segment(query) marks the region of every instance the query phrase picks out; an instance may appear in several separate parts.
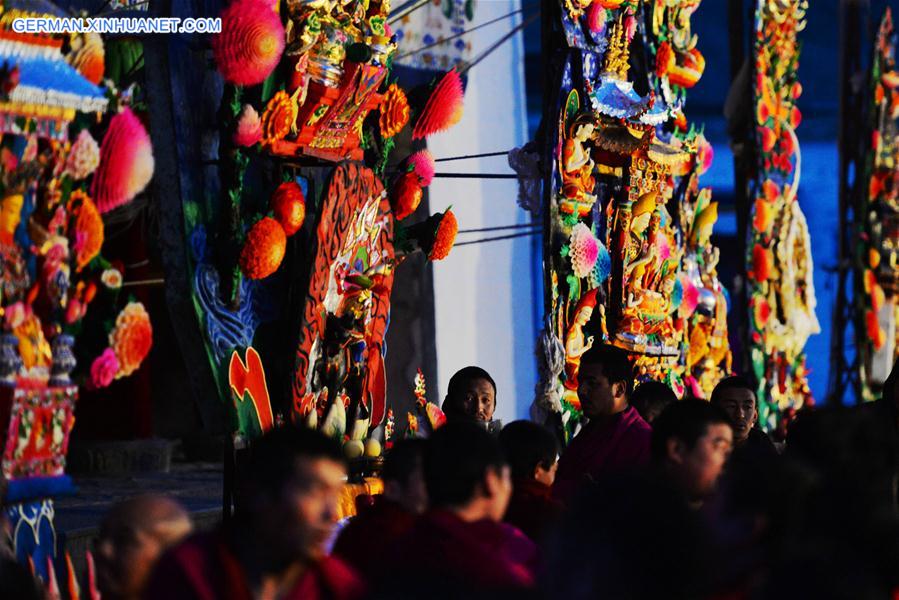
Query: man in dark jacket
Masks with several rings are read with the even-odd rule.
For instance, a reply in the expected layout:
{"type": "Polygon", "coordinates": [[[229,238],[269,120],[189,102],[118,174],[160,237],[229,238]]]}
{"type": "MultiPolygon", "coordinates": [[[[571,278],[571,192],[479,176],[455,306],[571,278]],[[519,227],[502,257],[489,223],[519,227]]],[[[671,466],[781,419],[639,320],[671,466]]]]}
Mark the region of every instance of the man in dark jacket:
{"type": "Polygon", "coordinates": [[[730,418],[733,429],[734,459],[740,460],[744,454],[750,461],[765,461],[777,456],[777,451],[767,434],[757,427],[758,415],[757,398],[751,385],[744,377],[732,376],[723,379],[715,388],[711,396],[711,403],[721,408],[730,418]]]}

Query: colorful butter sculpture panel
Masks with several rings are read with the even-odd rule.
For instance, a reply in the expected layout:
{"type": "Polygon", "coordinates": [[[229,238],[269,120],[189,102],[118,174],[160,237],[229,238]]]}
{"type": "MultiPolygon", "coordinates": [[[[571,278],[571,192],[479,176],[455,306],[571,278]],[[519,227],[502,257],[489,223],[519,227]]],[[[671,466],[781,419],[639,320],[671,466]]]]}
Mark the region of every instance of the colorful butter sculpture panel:
{"type": "MultiPolygon", "coordinates": [[[[289,417],[341,439],[349,436],[347,452],[362,455],[363,440],[382,423],[387,412],[384,355],[394,268],[411,252],[422,251],[430,261],[446,257],[452,247],[458,226],[451,210],[404,228],[402,221],[415,213],[434,174],[434,160],[426,150],[401,159],[384,177],[398,135],[408,127],[416,141],[453,126],[462,116],[463,83],[458,72],[451,70],[409,97],[391,72],[401,34],[386,23],[391,10],[389,0],[290,0],[281,3],[264,0],[235,0],[222,10],[222,32],[211,39],[216,66],[225,83],[220,103],[217,157],[219,189],[184,202],[184,223],[190,246],[194,306],[204,330],[207,355],[230,416],[233,435],[251,440],[289,417]],[[295,361],[284,360],[284,349],[296,349],[295,361]],[[292,388],[289,397],[268,390],[286,391],[285,382],[292,388]]],[[[374,453],[375,444],[367,444],[364,453],[374,453]]]]}
{"type": "Polygon", "coordinates": [[[272,154],[286,156],[309,156],[334,161],[346,159],[362,160],[362,123],[370,111],[377,108],[384,97],[377,91],[389,72],[388,62],[397,48],[386,21],[389,11],[389,2],[382,0],[363,2],[310,2],[292,0],[287,2],[286,60],[294,66],[285,89],[270,99],[262,118],[265,135],[262,143],[272,154]]]}
{"type": "Polygon", "coordinates": [[[56,554],[56,539],[53,501],[49,497],[71,492],[72,486],[70,479],[64,473],[70,433],[74,424],[74,410],[79,388],[70,386],[62,388],[33,387],[29,388],[0,388],[0,423],[3,427],[0,442],[3,448],[2,463],[2,474],[6,481],[6,513],[17,558],[22,564],[33,563],[38,573],[46,577],[48,559],[52,560],[56,554]]]}
{"type": "Polygon", "coordinates": [[[709,241],[718,210],[708,189],[700,189],[698,178],[710,166],[711,148],[700,131],[688,126],[681,109],[687,92],[700,78],[705,63],[690,28],[690,17],[700,4],[695,0],[658,0],[654,2],[610,0],[559,0],[553,31],[559,67],[554,74],[559,94],[545,119],[555,125],[546,149],[551,167],[544,184],[547,229],[545,255],[547,325],[538,345],[541,377],[536,404],[546,410],[560,414],[566,435],[570,435],[580,418],[576,379],[580,358],[593,344],[610,343],[632,352],[638,380],[662,380],[678,393],[706,397],[720,378],[730,372],[731,358],[727,336],[727,299],[716,273],[718,252],[709,241]],[[643,71],[631,67],[631,53],[636,49],[649,58],[643,71]]]}
{"type": "Polygon", "coordinates": [[[891,12],[888,7],[883,17],[875,42],[869,92],[870,98],[869,145],[865,162],[865,178],[856,213],[861,221],[856,259],[857,269],[855,288],[861,307],[856,312],[856,341],[860,357],[861,396],[865,401],[874,399],[887,377],[899,353],[899,301],[899,183],[899,75],[896,70],[896,37],[891,12]]]}
{"type": "Polygon", "coordinates": [[[332,173],[317,231],[317,248],[312,269],[313,273],[300,331],[294,385],[294,418],[314,423],[349,410],[342,418],[345,423],[360,419],[380,424],[386,413],[386,385],[383,359],[395,260],[393,242],[393,218],[383,185],[371,169],[353,164],[342,164],[332,173]]]}
{"type": "Polygon", "coordinates": [[[152,347],[152,328],[147,310],[138,302],[119,303],[124,274],[101,255],[105,239],[104,216],[142,193],[153,176],[153,150],[141,117],[142,94],[137,84],[121,91],[114,76],[103,82],[107,49],[101,35],[13,32],[14,19],[68,16],[50,2],[11,2],[0,4],[0,314],[0,446],[2,450],[2,477],[7,481],[5,499],[16,552],[23,562],[30,559],[43,577],[56,551],[52,497],[72,491],[64,467],[80,382],[99,389],[137,370],[152,347]]]}
{"type": "Polygon", "coordinates": [[[0,416],[5,416],[6,425],[2,466],[3,476],[10,482],[30,477],[58,477],[63,475],[70,432],[74,424],[74,408],[77,397],[77,387],[71,386],[66,388],[0,389],[0,416]]]}
{"type": "Polygon", "coordinates": [[[415,214],[434,175],[434,159],[425,149],[397,161],[385,177],[397,136],[408,127],[416,141],[448,128],[462,117],[463,82],[453,69],[409,95],[390,74],[400,35],[387,24],[390,8],[388,0],[289,1],[235,0],[222,10],[222,33],[212,37],[213,58],[225,84],[220,103],[217,157],[219,189],[184,203],[184,222],[191,252],[194,305],[206,336],[205,345],[221,398],[228,407],[234,438],[252,439],[289,418],[346,441],[347,457],[375,454],[376,443],[362,443],[383,421],[387,412],[384,355],[394,268],[412,252],[422,251],[430,261],[447,257],[459,226],[450,209],[405,227],[403,221],[415,214]],[[268,388],[282,390],[286,381],[292,389],[288,399],[268,388]],[[295,348],[295,361],[284,360],[284,348],[295,348]]]}
{"type": "Polygon", "coordinates": [[[755,17],[755,125],[758,154],[757,177],[754,183],[755,200],[751,212],[747,262],[751,358],[758,389],[760,426],[770,430],[778,426],[779,415],[799,408],[811,402],[804,348],[809,337],[821,330],[815,312],[816,303],[809,230],[796,196],[801,174],[801,156],[796,130],[802,117],[795,103],[802,92],[797,76],[799,54],[798,33],[804,28],[806,2],[798,0],[779,2],[759,0],[755,17]]]}

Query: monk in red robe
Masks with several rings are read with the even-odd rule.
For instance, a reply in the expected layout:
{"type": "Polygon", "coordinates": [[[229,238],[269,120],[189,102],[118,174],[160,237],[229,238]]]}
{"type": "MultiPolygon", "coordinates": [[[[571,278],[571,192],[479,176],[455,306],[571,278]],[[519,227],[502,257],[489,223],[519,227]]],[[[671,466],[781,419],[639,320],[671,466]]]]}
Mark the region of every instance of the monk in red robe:
{"type": "Polygon", "coordinates": [[[513,484],[513,493],[503,521],[518,528],[532,540],[539,543],[544,540],[551,527],[556,524],[561,515],[562,505],[552,498],[551,491],[558,465],[559,444],[553,433],[537,423],[523,420],[511,423],[502,430],[499,439],[511,469],[513,484]]]}
{"type": "Polygon", "coordinates": [[[342,559],[370,581],[378,577],[385,564],[387,557],[384,550],[410,531],[417,516],[423,513],[427,507],[427,492],[425,487],[422,460],[426,442],[422,439],[409,439],[398,442],[388,453],[382,474],[384,493],[374,497],[372,505],[361,508],[359,512],[341,532],[334,547],[332,554],[342,559]]]}
{"type": "Polygon", "coordinates": [[[106,514],[101,522],[95,548],[97,580],[99,591],[106,600],[132,600],[140,597],[156,562],[165,551],[181,541],[191,533],[193,527],[189,514],[184,507],[171,498],[151,494],[134,497],[117,504],[106,514]]]}
{"type": "Polygon", "coordinates": [[[650,455],[651,428],[628,401],[633,379],[631,364],[625,351],[613,346],[595,346],[581,357],[578,378],[578,395],[584,415],[589,421],[574,438],[560,459],[553,489],[554,498],[569,504],[585,482],[613,471],[648,465],[650,455]]]}
{"type": "Polygon", "coordinates": [[[358,575],[338,559],[325,556],[325,546],[337,521],[338,497],[347,475],[341,450],[337,444],[316,431],[288,426],[275,429],[254,443],[237,512],[231,522],[215,531],[191,537],[161,559],[144,594],[145,598],[157,600],[252,600],[260,598],[277,598],[281,600],[356,600],[366,591],[358,575]]]}
{"type": "Polygon", "coordinates": [[[506,510],[511,493],[510,471],[497,440],[475,423],[450,423],[435,432],[428,441],[424,462],[425,478],[431,509],[417,521],[409,534],[388,550],[391,560],[384,582],[389,586],[403,585],[403,598],[414,589],[423,599],[438,590],[442,597],[469,597],[476,591],[482,594],[528,588],[533,585],[537,557],[535,545],[522,533],[513,527],[500,522],[506,510]]]}

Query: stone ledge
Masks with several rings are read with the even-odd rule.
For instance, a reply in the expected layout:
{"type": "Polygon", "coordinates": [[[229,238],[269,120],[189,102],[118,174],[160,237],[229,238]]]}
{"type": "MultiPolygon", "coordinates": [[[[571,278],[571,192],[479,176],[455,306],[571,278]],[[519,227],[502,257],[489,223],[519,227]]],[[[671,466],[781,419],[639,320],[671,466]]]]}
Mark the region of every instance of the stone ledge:
{"type": "Polygon", "coordinates": [[[171,470],[172,456],[178,442],[162,439],[124,441],[73,443],[69,450],[66,469],[67,473],[78,475],[123,475],[137,473],[167,473],[171,470]]]}

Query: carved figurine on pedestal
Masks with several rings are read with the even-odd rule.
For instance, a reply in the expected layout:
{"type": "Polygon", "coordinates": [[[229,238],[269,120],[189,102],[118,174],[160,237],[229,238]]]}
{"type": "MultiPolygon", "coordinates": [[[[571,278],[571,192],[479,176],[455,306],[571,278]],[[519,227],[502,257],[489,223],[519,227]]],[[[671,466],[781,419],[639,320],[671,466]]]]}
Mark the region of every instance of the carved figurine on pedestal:
{"type": "Polygon", "coordinates": [[[629,232],[629,241],[627,251],[627,260],[624,279],[627,290],[627,308],[632,308],[639,304],[641,300],[639,291],[642,291],[644,277],[648,270],[652,270],[652,262],[656,259],[655,252],[655,236],[658,230],[659,219],[656,200],[657,195],[655,192],[642,195],[633,206],[629,232]]]}
{"type": "Polygon", "coordinates": [[[18,374],[23,364],[18,352],[19,340],[15,335],[8,333],[0,334],[0,385],[5,386],[15,386],[18,374]]]}
{"type": "Polygon", "coordinates": [[[672,302],[673,293],[677,278],[681,253],[670,231],[670,218],[657,203],[657,193],[651,192],[641,196],[633,207],[629,230],[623,281],[625,302],[618,328],[617,337],[634,351],[647,352],[651,346],[657,348],[653,353],[676,353],[675,334],[671,313],[674,309],[672,302]]]}
{"type": "Polygon", "coordinates": [[[370,310],[371,294],[370,290],[364,288],[355,291],[346,297],[340,310],[342,323],[347,330],[346,356],[348,368],[348,372],[344,382],[343,389],[354,403],[364,405],[363,392],[363,386],[365,377],[368,351],[366,340],[366,326],[365,319],[370,310]]]}
{"type": "Polygon", "coordinates": [[[285,93],[274,103],[270,102],[262,121],[274,120],[279,113],[278,103],[289,97],[291,101],[290,128],[280,127],[279,135],[263,138],[263,145],[273,154],[286,156],[307,155],[334,161],[350,158],[361,161],[361,125],[367,114],[379,105],[383,98],[377,91],[387,74],[388,57],[395,51],[396,45],[388,35],[386,2],[372,4],[355,0],[334,0],[305,2],[301,0],[289,0],[286,8],[288,13],[286,54],[297,59],[285,93]]]}
{"type": "Polygon", "coordinates": [[[595,124],[591,121],[592,117],[588,115],[576,118],[569,130],[569,137],[565,140],[562,150],[562,188],[563,198],[560,204],[560,211],[567,214],[576,214],[581,217],[588,215],[597,198],[594,193],[596,182],[593,175],[595,164],[590,155],[590,149],[587,144],[593,137],[595,130],[595,124]]]}
{"type": "Polygon", "coordinates": [[[329,314],[326,319],[324,335],[322,341],[322,351],[316,365],[314,389],[319,392],[326,389],[333,395],[337,395],[342,388],[348,371],[346,348],[349,341],[349,332],[343,325],[342,319],[334,315],[329,314]]]}
{"type": "Polygon", "coordinates": [[[70,373],[77,367],[77,362],[73,350],[75,340],[73,336],[65,334],[59,334],[53,339],[52,346],[52,366],[50,374],[50,384],[56,386],[63,386],[71,384],[70,373]]]}
{"type": "Polygon", "coordinates": [[[30,286],[30,280],[21,251],[13,238],[20,223],[24,199],[23,194],[9,194],[0,201],[0,270],[0,278],[2,278],[2,296],[0,300],[4,306],[23,300],[30,286]]]}
{"type": "Polygon", "coordinates": [[[565,362],[564,371],[565,375],[564,386],[565,390],[564,397],[572,405],[579,406],[577,399],[577,374],[581,356],[587,352],[594,344],[594,335],[586,335],[585,329],[592,317],[595,309],[599,306],[599,310],[603,312],[603,305],[597,302],[597,288],[584,295],[577,304],[572,322],[568,329],[565,340],[565,362]]]}
{"type": "Polygon", "coordinates": [[[677,99],[670,86],[687,89],[693,87],[701,77],[705,68],[705,59],[697,47],[697,37],[691,30],[691,18],[702,0],[655,0],[656,5],[653,10],[653,32],[655,36],[665,39],[657,50],[655,70],[656,75],[666,81],[663,91],[666,102],[672,103],[677,99]]]}
{"type": "Polygon", "coordinates": [[[5,327],[17,337],[19,354],[22,360],[24,371],[42,379],[49,375],[45,372],[49,367],[51,360],[51,349],[44,336],[40,321],[25,301],[31,282],[21,250],[13,238],[21,220],[21,212],[24,202],[23,194],[15,193],[6,196],[0,203],[0,270],[0,284],[2,284],[2,303],[4,310],[5,327]]]}

